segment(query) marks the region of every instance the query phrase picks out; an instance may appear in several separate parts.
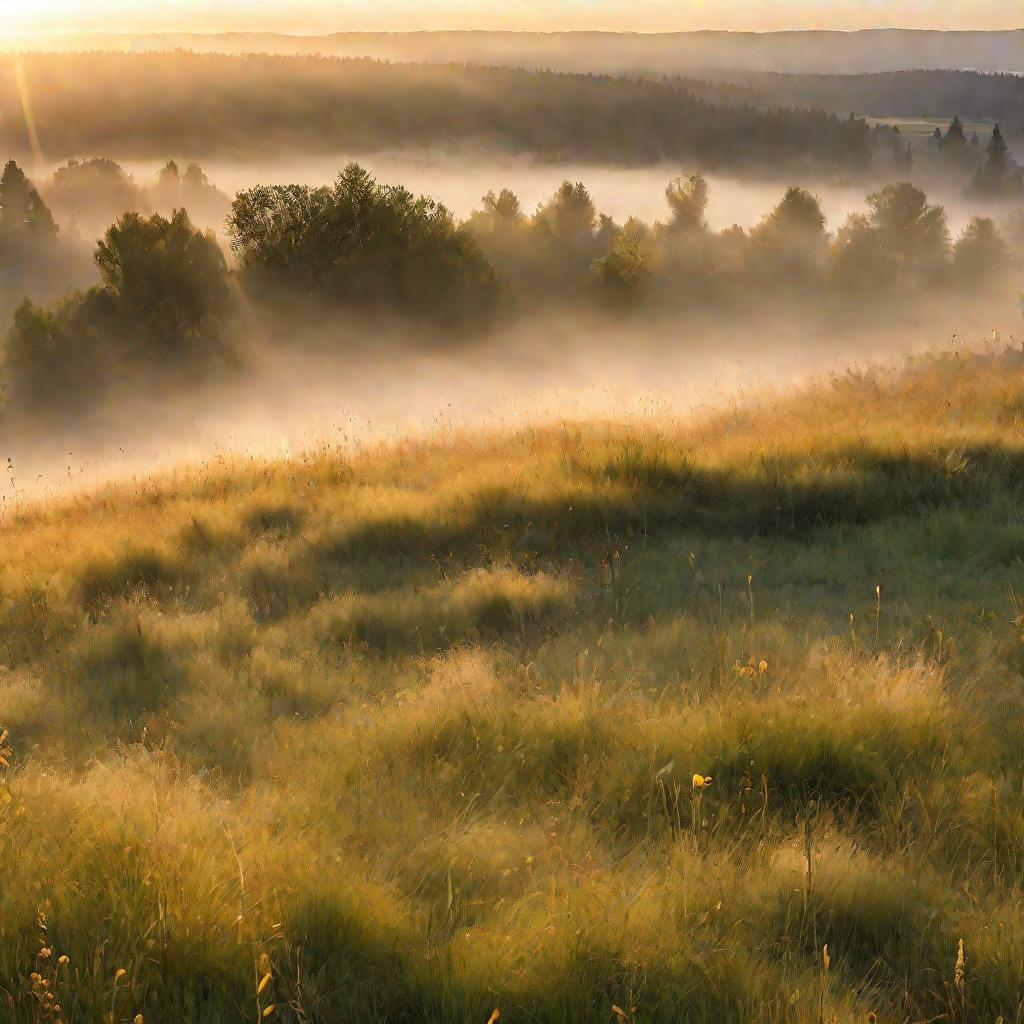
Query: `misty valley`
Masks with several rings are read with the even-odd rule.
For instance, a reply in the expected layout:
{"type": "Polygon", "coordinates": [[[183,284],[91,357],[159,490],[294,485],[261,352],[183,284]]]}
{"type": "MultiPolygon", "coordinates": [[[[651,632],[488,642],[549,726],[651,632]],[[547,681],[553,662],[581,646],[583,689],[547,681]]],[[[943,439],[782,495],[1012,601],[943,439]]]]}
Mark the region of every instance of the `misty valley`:
{"type": "Polygon", "coordinates": [[[982,28],[960,2],[945,11],[972,31],[604,32],[546,31],[256,32],[282,5],[218,11],[240,30],[202,31],[188,2],[104,20],[97,5],[49,1],[0,25],[0,1006],[10,1024],[880,1024],[1011,1024],[1024,1015],[1024,125],[1022,31],[982,28]]]}
{"type": "MultiPolygon", "coordinates": [[[[570,313],[589,322],[597,361],[608,325],[658,324],[666,349],[698,348],[709,331],[719,336],[759,322],[816,324],[819,334],[906,330],[900,351],[911,351],[921,335],[921,318],[936,324],[938,306],[958,329],[1013,330],[1013,298],[1024,241],[1024,214],[1013,203],[1015,166],[997,125],[974,173],[975,186],[954,200],[962,219],[972,204],[992,215],[972,215],[954,235],[944,208],[910,182],[880,185],[830,229],[822,200],[806,187],[788,186],[770,200],[772,186],[726,180],[727,194],[736,205],[775,201],[752,224],[711,229],[708,215],[714,188],[703,174],[676,175],[661,187],[659,219],[601,213],[585,183],[567,179],[529,212],[511,188],[490,189],[463,219],[434,199],[379,180],[352,162],[329,184],[254,185],[229,198],[196,163],[168,162],[142,184],[111,158],[71,159],[35,185],[12,159],[0,178],[0,238],[11,267],[0,289],[1,310],[10,320],[4,352],[7,398],[3,415],[16,435],[40,420],[49,434],[117,403],[125,388],[156,400],[243,377],[269,355],[374,360],[403,347],[429,353],[462,348],[516,348],[515,331],[532,337],[570,313]],[[976,184],[990,178],[1004,182],[991,196],[976,184]]],[[[969,144],[954,119],[935,148],[969,144]]],[[[828,185],[835,210],[853,191],[828,185]]],[[[639,180],[652,185],[660,171],[651,169],[639,180]]],[[[544,169],[533,168],[531,186],[544,169]]]]}

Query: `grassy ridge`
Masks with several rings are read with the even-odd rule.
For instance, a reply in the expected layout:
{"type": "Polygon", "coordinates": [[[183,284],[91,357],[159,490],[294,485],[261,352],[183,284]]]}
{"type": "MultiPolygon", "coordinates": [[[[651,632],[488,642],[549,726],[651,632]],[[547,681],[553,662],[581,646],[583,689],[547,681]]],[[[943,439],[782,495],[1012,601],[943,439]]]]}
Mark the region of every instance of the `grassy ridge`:
{"type": "Polygon", "coordinates": [[[1021,620],[1024,358],[1016,349],[995,355],[937,354],[900,371],[846,376],[805,395],[747,402],[700,425],[590,423],[388,447],[354,459],[328,449],[294,462],[222,464],[7,515],[0,565],[0,724],[11,730],[0,815],[0,981],[20,1022],[59,1000],[61,1019],[219,1022],[261,1018],[303,1021],[485,1021],[497,1006],[504,1021],[789,1021],[1018,1019],[1024,977],[1021,620]]]}

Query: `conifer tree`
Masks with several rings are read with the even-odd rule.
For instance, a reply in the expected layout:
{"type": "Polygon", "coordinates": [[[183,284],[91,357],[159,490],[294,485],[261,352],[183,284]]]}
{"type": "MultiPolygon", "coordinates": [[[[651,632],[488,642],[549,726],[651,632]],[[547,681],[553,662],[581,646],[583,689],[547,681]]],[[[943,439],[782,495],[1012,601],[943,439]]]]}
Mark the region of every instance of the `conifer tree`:
{"type": "Polygon", "coordinates": [[[986,161],[976,174],[974,180],[974,189],[977,193],[995,196],[1004,194],[1010,186],[1012,166],[1007,144],[1001,132],[1000,126],[996,124],[993,128],[991,139],[986,149],[986,161]]]}
{"type": "Polygon", "coordinates": [[[56,235],[57,229],[53,217],[24,173],[14,160],[9,160],[0,179],[0,231],[6,234],[27,231],[39,236],[56,235]]]}
{"type": "Polygon", "coordinates": [[[966,139],[962,123],[958,115],[955,115],[945,135],[942,140],[942,147],[954,150],[962,149],[966,143],[966,139]]]}
{"type": "Polygon", "coordinates": [[[994,125],[990,142],[986,150],[989,166],[993,170],[1001,174],[1005,172],[1008,159],[1008,146],[1001,132],[999,123],[994,125]]]}

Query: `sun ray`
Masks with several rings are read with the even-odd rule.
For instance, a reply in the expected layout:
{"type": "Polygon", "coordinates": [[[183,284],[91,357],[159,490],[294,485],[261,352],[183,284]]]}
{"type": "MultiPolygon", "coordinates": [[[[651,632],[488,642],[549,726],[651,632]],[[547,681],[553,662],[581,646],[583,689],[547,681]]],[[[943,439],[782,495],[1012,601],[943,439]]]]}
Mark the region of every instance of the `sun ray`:
{"type": "Polygon", "coordinates": [[[27,80],[21,60],[15,56],[13,63],[14,79],[19,95],[29,142],[36,170],[42,170],[45,163],[35,123],[27,80]]]}

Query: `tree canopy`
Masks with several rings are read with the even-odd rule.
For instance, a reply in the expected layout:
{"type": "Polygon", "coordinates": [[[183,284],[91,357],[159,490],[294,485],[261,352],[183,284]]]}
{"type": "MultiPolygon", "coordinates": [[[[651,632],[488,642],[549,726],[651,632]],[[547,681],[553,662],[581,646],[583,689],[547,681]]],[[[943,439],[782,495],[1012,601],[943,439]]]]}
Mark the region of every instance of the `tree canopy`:
{"type": "Polygon", "coordinates": [[[380,185],[361,166],[352,163],[328,187],[288,186],[262,186],[237,195],[227,222],[231,247],[241,268],[250,279],[324,301],[376,309],[392,307],[408,314],[454,320],[479,314],[488,307],[493,296],[494,271],[473,233],[458,224],[447,208],[428,197],[417,197],[403,187],[380,185]]]}

